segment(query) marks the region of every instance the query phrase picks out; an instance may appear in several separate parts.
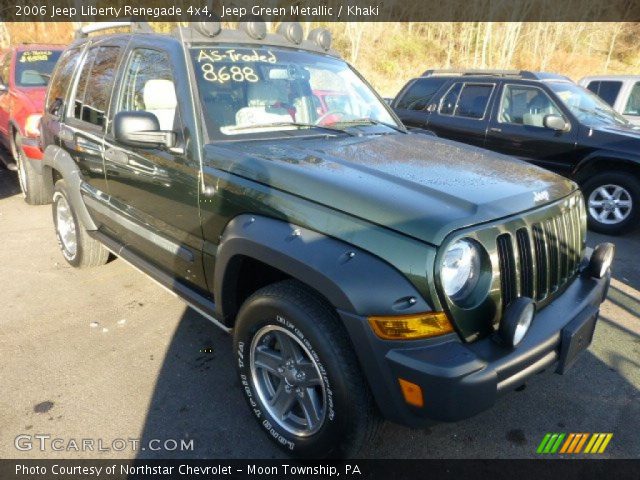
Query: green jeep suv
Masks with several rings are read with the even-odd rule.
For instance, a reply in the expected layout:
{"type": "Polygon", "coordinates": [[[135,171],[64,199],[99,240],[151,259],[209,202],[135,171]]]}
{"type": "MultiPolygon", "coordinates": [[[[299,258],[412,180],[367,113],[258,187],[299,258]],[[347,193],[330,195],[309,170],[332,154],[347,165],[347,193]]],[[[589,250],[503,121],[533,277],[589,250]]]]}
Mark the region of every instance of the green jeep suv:
{"type": "Polygon", "coordinates": [[[300,24],[284,23],[272,34],[259,22],[242,23],[238,30],[223,30],[217,22],[202,22],[160,36],[139,23],[127,34],[87,35],[94,27],[86,28],[61,56],[48,92],[42,130],[45,153],[43,173],[53,205],[54,225],[62,252],[68,263],[79,268],[104,264],[111,252],[155,279],[232,336],[239,377],[251,413],[270,438],[294,456],[354,456],[375,434],[382,418],[412,426],[463,419],[491,407],[499,395],[522,385],[532,375],[550,367],[562,374],[591,342],[600,306],[608,289],[613,246],[603,243],[592,253],[585,250],[585,210],[576,183],[515,159],[421,133],[409,133],[365,80],[332,50],[329,31],[313,29],[305,39],[300,24]],[[332,92],[335,102],[319,101],[324,92],[332,92]]]}

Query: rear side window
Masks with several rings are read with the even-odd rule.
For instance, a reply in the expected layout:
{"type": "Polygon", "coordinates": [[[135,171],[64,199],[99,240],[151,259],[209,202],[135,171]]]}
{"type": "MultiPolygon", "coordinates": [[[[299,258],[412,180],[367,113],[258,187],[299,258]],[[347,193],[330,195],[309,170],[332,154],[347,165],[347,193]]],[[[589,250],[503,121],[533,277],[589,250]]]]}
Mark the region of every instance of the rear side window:
{"type": "Polygon", "coordinates": [[[93,47],[88,53],[78,81],[74,103],[73,116],[80,120],[104,128],[106,115],[116,74],[117,63],[121,48],[113,46],[93,47]]]}
{"type": "Polygon", "coordinates": [[[613,106],[617,98],[622,86],[622,82],[618,81],[593,81],[589,83],[587,88],[591,91],[597,95],[610,105],[613,106]]]}
{"type": "Polygon", "coordinates": [[[485,114],[494,85],[492,84],[460,83],[456,83],[449,91],[444,98],[440,108],[440,114],[467,118],[478,119],[484,118],[485,114]]]}
{"type": "Polygon", "coordinates": [[[624,110],[624,115],[640,116],[640,82],[636,82],[632,89],[628,100],[624,110]]]}
{"type": "Polygon", "coordinates": [[[458,101],[458,105],[454,115],[464,117],[478,119],[484,118],[485,113],[493,87],[493,85],[487,84],[465,84],[465,85],[460,94],[458,101]]]}
{"type": "Polygon", "coordinates": [[[395,108],[399,109],[414,110],[424,110],[432,100],[434,96],[443,84],[445,83],[446,79],[442,78],[426,78],[416,80],[407,90],[401,98],[396,103],[395,108]]]}
{"type": "Polygon", "coordinates": [[[80,49],[73,49],[65,52],[58,62],[58,65],[54,72],[48,92],[45,110],[49,113],[56,116],[60,116],[64,110],[65,101],[68,88],[71,82],[80,57],[80,49]]]}

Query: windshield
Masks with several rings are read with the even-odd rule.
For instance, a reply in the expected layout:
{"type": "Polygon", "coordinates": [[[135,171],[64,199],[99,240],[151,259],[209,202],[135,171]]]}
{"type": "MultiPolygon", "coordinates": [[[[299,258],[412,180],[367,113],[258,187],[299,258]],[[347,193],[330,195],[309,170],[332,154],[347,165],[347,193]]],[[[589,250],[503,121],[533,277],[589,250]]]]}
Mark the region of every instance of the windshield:
{"type": "Polygon", "coordinates": [[[278,134],[294,134],[298,131],[318,130],[322,134],[346,132],[354,128],[370,128],[375,125],[374,133],[392,132],[396,129],[401,129],[385,106],[376,96],[368,85],[342,60],[312,53],[267,47],[255,48],[238,48],[227,46],[191,48],[191,53],[207,129],[211,138],[222,139],[232,139],[241,135],[273,136],[274,132],[278,134]]]}
{"type": "Polygon", "coordinates": [[[553,90],[568,109],[583,123],[589,126],[595,126],[604,124],[613,125],[622,125],[629,126],[630,124],[626,119],[612,109],[610,106],[597,96],[588,90],[573,83],[559,82],[550,82],[549,86],[553,90]]]}
{"type": "Polygon", "coordinates": [[[51,74],[56,63],[61,54],[60,50],[25,50],[27,51],[18,52],[16,57],[15,78],[16,85],[20,87],[40,87],[47,86],[49,82],[51,74]]]}

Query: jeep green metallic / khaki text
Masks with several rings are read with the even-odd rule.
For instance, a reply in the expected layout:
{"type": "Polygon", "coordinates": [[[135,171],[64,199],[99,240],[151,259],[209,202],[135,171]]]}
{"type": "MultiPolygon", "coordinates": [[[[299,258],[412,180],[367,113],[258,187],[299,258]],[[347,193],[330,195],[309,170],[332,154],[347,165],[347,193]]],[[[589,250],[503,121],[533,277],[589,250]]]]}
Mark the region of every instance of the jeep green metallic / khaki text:
{"type": "Polygon", "coordinates": [[[239,378],[250,410],[269,437],[294,456],[354,456],[375,434],[382,418],[412,426],[463,419],[491,407],[499,395],[522,385],[531,375],[551,367],[562,374],[591,342],[600,306],[608,289],[613,247],[606,243],[587,253],[585,246],[585,212],[581,195],[574,182],[512,158],[424,134],[408,132],[365,80],[333,51],[328,30],[312,30],[304,40],[301,25],[285,22],[271,35],[260,21],[241,24],[239,30],[224,30],[215,22],[180,27],[169,35],[156,34],[141,24],[132,24],[132,33],[88,36],[89,26],[62,55],[51,80],[42,121],[44,175],[53,205],[54,224],[63,255],[73,267],[103,265],[111,251],[183,298],[190,306],[233,335],[239,378]]]}

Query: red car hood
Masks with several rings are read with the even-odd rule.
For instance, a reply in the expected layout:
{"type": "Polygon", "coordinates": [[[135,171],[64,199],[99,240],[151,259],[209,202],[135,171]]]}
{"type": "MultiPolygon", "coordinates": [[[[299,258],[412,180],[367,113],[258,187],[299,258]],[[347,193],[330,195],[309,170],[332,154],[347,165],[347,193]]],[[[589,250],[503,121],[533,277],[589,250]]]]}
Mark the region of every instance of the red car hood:
{"type": "Polygon", "coordinates": [[[27,103],[30,106],[33,113],[42,113],[44,109],[44,105],[46,93],[46,87],[35,87],[21,88],[16,88],[16,93],[21,97],[20,100],[26,107],[27,103]]]}

